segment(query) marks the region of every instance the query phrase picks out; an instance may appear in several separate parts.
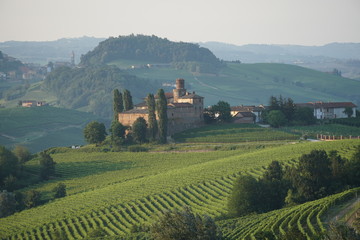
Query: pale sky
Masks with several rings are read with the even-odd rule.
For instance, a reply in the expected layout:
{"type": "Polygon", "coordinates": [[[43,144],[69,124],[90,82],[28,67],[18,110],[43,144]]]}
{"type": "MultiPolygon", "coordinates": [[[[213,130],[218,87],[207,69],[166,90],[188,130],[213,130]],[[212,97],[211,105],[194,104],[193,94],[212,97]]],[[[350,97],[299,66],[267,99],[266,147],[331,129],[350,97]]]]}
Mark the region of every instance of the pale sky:
{"type": "Polygon", "coordinates": [[[360,42],[360,0],[125,0],[0,0],[0,42],[12,40],[23,41],[43,41],[86,36],[105,37],[134,34],[156,35],[173,41],[196,42],[217,41],[239,45],[248,44],[287,44],[310,45],[322,45],[333,42],[360,42]]]}

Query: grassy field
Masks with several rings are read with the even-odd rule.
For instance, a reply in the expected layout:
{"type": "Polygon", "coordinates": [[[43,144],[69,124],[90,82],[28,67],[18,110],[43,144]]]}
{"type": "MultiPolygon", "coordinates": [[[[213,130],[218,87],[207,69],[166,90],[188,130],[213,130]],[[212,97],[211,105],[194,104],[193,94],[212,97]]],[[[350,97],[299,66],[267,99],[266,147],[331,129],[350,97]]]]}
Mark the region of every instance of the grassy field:
{"type": "MultiPolygon", "coordinates": [[[[101,227],[110,235],[128,235],[133,225],[148,224],[162,211],[187,205],[191,206],[196,212],[207,214],[213,217],[219,217],[227,213],[226,206],[227,198],[231,191],[233,182],[239,174],[250,174],[258,177],[272,160],[277,160],[286,164],[290,164],[303,153],[307,153],[313,149],[337,150],[345,157],[349,157],[354,150],[355,146],[360,144],[360,140],[345,140],[334,142],[302,142],[258,149],[254,148],[224,151],[196,152],[152,152],[142,153],[116,152],[101,153],[97,152],[87,153],[75,149],[51,155],[57,163],[56,167],[57,171],[61,175],[50,181],[31,186],[24,190],[35,189],[43,192],[44,198],[50,197],[50,189],[57,183],[62,182],[67,185],[68,197],[51,201],[42,206],[27,210],[5,218],[0,219],[0,238],[27,239],[52,239],[56,230],[61,230],[71,239],[82,239],[92,228],[101,227]]],[[[37,160],[32,160],[25,165],[35,173],[38,171],[37,160]]]]}
{"type": "Polygon", "coordinates": [[[299,139],[300,135],[296,133],[290,133],[282,131],[277,130],[272,128],[264,128],[254,124],[225,124],[221,125],[207,125],[203,127],[189,130],[174,135],[174,140],[181,142],[220,143],[227,143],[250,142],[268,141],[287,140],[292,140],[299,139]]]}
{"type": "Polygon", "coordinates": [[[355,80],[348,79],[292,65],[280,64],[249,64],[227,63],[227,67],[223,68],[219,74],[193,74],[180,70],[168,68],[132,69],[128,72],[144,78],[157,79],[169,83],[174,83],[175,78],[184,78],[186,81],[186,88],[191,91],[195,91],[200,95],[205,97],[205,105],[211,105],[220,100],[228,101],[231,105],[250,104],[267,104],[270,96],[274,95],[277,96],[281,94],[286,97],[290,97],[296,102],[321,101],[354,101],[360,88],[360,82],[355,80]]]}
{"type": "Polygon", "coordinates": [[[81,145],[85,143],[84,141],[82,132],[85,125],[89,122],[97,118],[91,114],[67,109],[58,108],[47,106],[42,107],[26,108],[21,107],[0,109],[0,144],[8,147],[12,147],[17,144],[26,146],[33,152],[40,151],[50,147],[59,146],[81,145]]]}

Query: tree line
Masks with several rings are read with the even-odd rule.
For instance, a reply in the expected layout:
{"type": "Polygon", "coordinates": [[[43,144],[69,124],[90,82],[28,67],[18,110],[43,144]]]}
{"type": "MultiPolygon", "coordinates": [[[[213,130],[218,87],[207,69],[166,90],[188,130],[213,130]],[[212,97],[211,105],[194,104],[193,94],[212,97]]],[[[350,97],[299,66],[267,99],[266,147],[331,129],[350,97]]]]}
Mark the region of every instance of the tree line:
{"type": "Polygon", "coordinates": [[[132,97],[130,91],[125,89],[122,94],[117,88],[113,92],[113,108],[114,116],[109,131],[111,136],[107,139],[107,134],[105,125],[97,121],[93,121],[86,125],[84,129],[84,137],[87,142],[91,144],[110,144],[114,149],[119,149],[122,144],[143,143],[150,141],[157,141],[160,143],[166,143],[167,139],[167,100],[163,89],[159,89],[157,93],[157,101],[153,94],[148,94],[146,101],[148,112],[148,123],[144,118],[140,117],[135,120],[132,126],[125,126],[120,123],[118,117],[120,113],[133,109],[132,97]]]}
{"type": "Polygon", "coordinates": [[[81,108],[87,108],[88,111],[102,117],[109,118],[113,114],[111,101],[113,89],[131,89],[134,96],[140,98],[145,95],[149,91],[155,91],[157,86],[159,85],[156,80],[142,79],[127,73],[114,66],[101,65],[103,66],[95,66],[79,68],[61,67],[57,68],[49,74],[47,76],[42,86],[43,89],[52,93],[57,97],[58,104],[66,108],[76,109],[81,108]]]}
{"type": "Polygon", "coordinates": [[[230,216],[242,216],[253,212],[260,213],[269,211],[281,208],[285,206],[290,206],[322,198],[345,190],[349,188],[360,186],[360,144],[350,159],[347,159],[339,155],[337,151],[333,151],[327,152],[323,150],[312,150],[309,154],[304,154],[299,158],[298,163],[292,166],[284,168],[278,161],[274,161],[268,166],[263,175],[258,179],[252,176],[240,176],[236,181],[230,198],[228,204],[230,216]]]}
{"type": "MultiPolygon", "coordinates": [[[[8,216],[16,212],[34,207],[44,203],[41,199],[41,192],[35,190],[31,190],[24,192],[19,190],[27,186],[41,181],[45,181],[50,179],[56,177],[55,169],[56,163],[50,155],[50,154],[45,151],[38,153],[40,154],[32,155],[25,147],[17,146],[11,151],[0,145],[0,218],[8,216]],[[39,163],[38,170],[38,178],[34,178],[33,173],[29,172],[24,166],[25,163],[32,159],[37,159],[39,163]]],[[[53,193],[53,198],[58,198],[66,196],[66,185],[62,183],[58,183],[52,191],[53,193]]]]}

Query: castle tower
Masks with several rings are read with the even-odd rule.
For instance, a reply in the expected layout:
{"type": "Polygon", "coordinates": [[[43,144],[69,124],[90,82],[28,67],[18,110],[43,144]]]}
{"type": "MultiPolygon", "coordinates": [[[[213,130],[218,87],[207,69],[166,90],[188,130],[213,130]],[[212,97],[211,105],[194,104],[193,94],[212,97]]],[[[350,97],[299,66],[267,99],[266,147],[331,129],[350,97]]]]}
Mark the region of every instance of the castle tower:
{"type": "Polygon", "coordinates": [[[175,104],[177,101],[178,103],[178,98],[184,96],[186,93],[186,89],[184,88],[185,86],[185,81],[186,80],[178,78],[180,79],[176,79],[176,87],[177,88],[173,89],[173,96],[175,104]]]}

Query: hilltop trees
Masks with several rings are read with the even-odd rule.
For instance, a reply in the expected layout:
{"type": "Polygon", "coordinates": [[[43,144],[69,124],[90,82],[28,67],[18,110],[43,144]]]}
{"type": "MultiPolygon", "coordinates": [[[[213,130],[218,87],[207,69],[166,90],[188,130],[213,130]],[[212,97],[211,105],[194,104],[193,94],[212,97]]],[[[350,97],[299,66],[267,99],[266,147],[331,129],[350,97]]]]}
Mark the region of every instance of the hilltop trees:
{"type": "Polygon", "coordinates": [[[84,129],[84,136],[86,141],[91,144],[98,144],[105,140],[106,133],[106,129],[104,124],[96,121],[93,121],[86,125],[86,126],[84,129]]]}
{"type": "Polygon", "coordinates": [[[134,35],[130,35],[128,36],[121,36],[117,38],[110,38],[100,43],[94,50],[89,52],[81,57],[81,65],[93,65],[106,64],[109,62],[119,59],[127,59],[171,64],[178,69],[186,69],[191,71],[215,73],[223,66],[223,62],[218,59],[208,48],[201,47],[197,44],[181,42],[172,42],[165,38],[160,38],[156,36],[134,35]]]}
{"type": "Polygon", "coordinates": [[[168,121],[167,114],[167,100],[163,89],[159,89],[157,94],[158,98],[157,105],[157,109],[159,120],[158,124],[159,128],[159,142],[162,143],[166,143],[167,135],[167,125],[168,121]]]}

